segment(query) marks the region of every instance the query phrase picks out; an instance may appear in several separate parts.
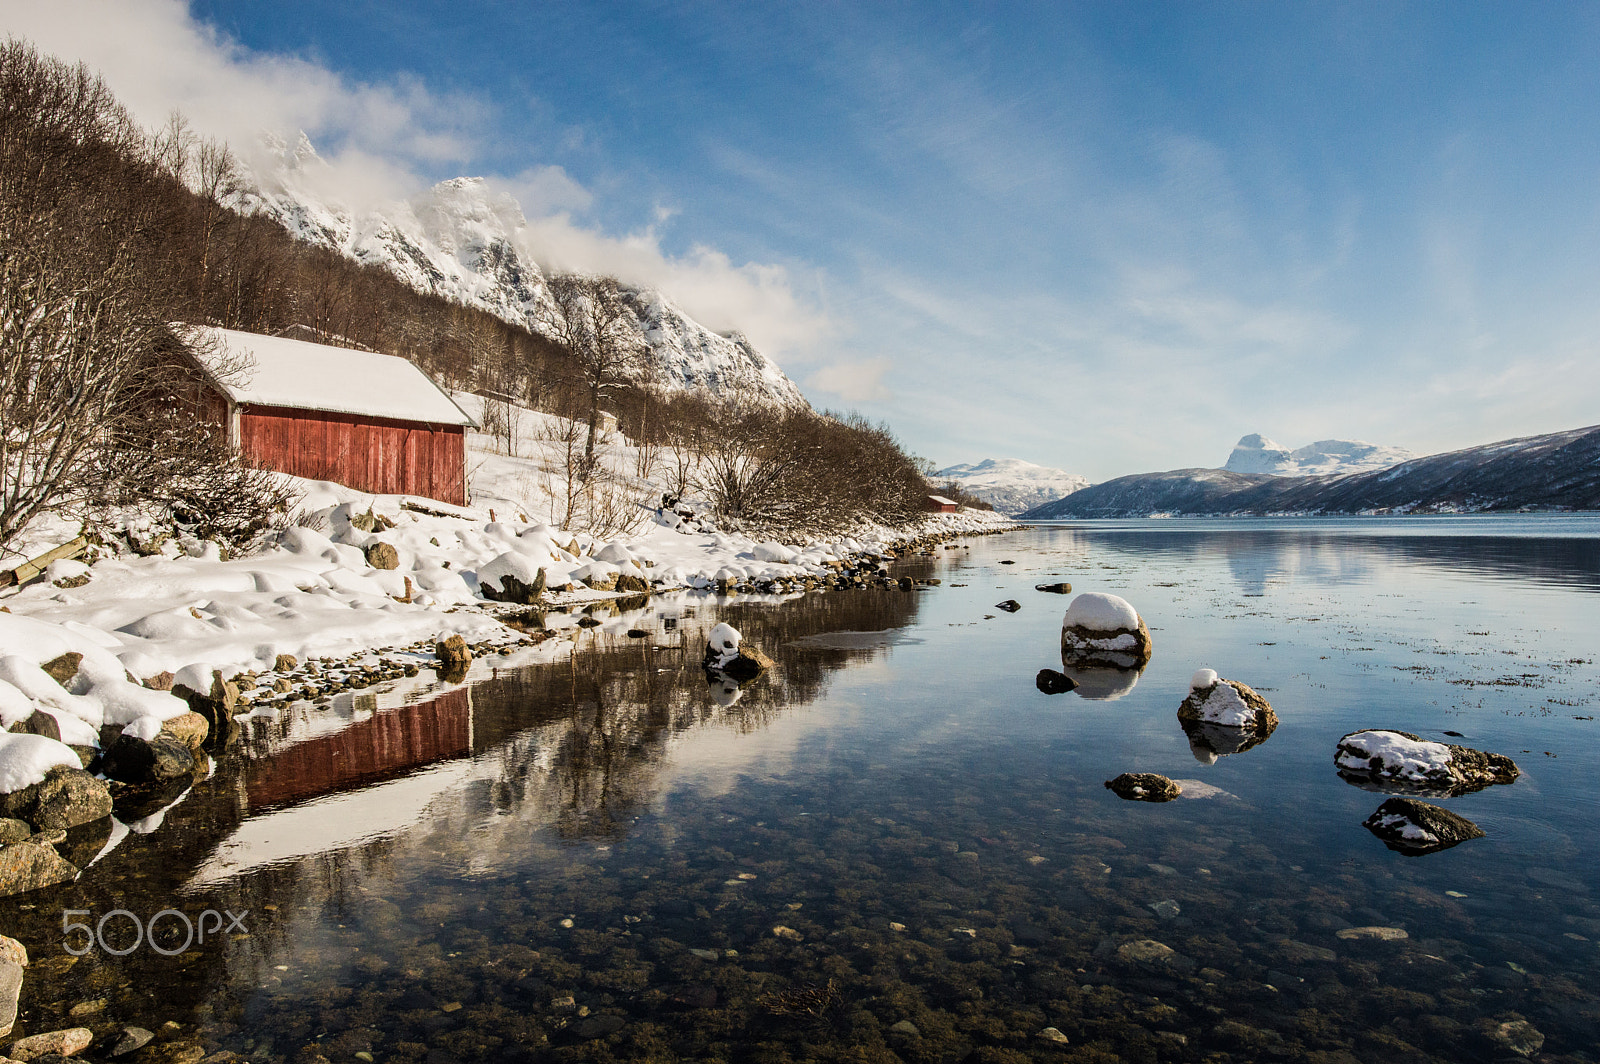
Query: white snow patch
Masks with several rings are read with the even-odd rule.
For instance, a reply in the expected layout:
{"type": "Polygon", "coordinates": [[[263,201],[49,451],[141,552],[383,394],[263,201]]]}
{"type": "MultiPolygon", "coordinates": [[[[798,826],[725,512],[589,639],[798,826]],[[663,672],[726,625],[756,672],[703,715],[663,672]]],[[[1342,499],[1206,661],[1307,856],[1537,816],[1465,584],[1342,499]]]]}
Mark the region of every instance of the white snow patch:
{"type": "Polygon", "coordinates": [[[717,667],[725,666],[737,658],[742,637],[740,632],[725,621],[714,626],[707,637],[708,653],[718,655],[712,664],[717,667]]]}
{"type": "Polygon", "coordinates": [[[1139,618],[1131,604],[1121,597],[1106,593],[1089,592],[1078,595],[1069,606],[1065,614],[1064,627],[1078,627],[1094,631],[1115,631],[1138,630],[1139,618]]]}
{"type": "Polygon", "coordinates": [[[1219,682],[1219,675],[1214,669],[1202,668],[1195,672],[1191,678],[1189,687],[1191,691],[1201,691],[1219,682]]]}
{"type": "Polygon", "coordinates": [[[1233,727],[1245,727],[1255,723],[1256,714],[1233,686],[1224,681],[1219,681],[1203,699],[1199,711],[1201,719],[1211,723],[1233,727]]]}
{"type": "Polygon", "coordinates": [[[0,793],[10,793],[43,781],[47,772],[58,765],[81,770],[82,764],[76,752],[60,741],[37,735],[4,732],[0,734],[0,793]]]}
{"type": "Polygon", "coordinates": [[[160,734],[164,719],[153,716],[145,716],[137,719],[125,727],[122,734],[148,742],[152,741],[160,734]]]}
{"type": "Polygon", "coordinates": [[[216,345],[216,353],[205,357],[208,367],[242,365],[232,376],[224,375],[217,381],[235,403],[347,413],[434,424],[463,426],[473,424],[472,419],[418,367],[403,357],[337,347],[295,339],[207,327],[195,327],[188,331],[195,340],[216,345]]]}
{"type": "Polygon", "coordinates": [[[1392,830],[1398,828],[1400,837],[1410,840],[1420,841],[1426,843],[1435,843],[1439,841],[1437,836],[1399,814],[1390,813],[1375,821],[1374,827],[1392,830]]]}
{"type": "Polygon", "coordinates": [[[1342,738],[1336,761],[1340,767],[1362,772],[1377,772],[1383,775],[1420,782],[1429,781],[1447,773],[1452,756],[1447,744],[1423,740],[1412,740],[1392,731],[1377,730],[1356,733],[1342,738]],[[1374,758],[1380,759],[1380,767],[1373,769],[1370,762],[1374,758]]]}

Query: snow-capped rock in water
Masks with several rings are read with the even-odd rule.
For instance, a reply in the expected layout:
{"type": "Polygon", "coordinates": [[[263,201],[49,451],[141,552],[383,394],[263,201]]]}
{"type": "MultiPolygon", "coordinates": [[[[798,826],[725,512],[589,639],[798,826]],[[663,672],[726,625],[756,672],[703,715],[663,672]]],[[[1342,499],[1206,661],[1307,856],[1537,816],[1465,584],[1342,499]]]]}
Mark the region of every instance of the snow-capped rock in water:
{"type": "Polygon", "coordinates": [[[1190,691],[1177,711],[1180,721],[1210,724],[1254,731],[1264,738],[1276,728],[1278,720],[1270,704],[1253,689],[1242,682],[1220,678],[1212,669],[1201,669],[1192,678],[1190,691]]]}
{"type": "MultiPolygon", "coordinates": [[[[330,169],[303,133],[293,148],[276,138],[265,139],[265,164],[245,170],[242,186],[229,203],[246,214],[263,214],[283,224],[295,238],[327,248],[358,262],[383,269],[416,290],[485,310],[508,322],[539,331],[535,313],[545,299],[545,274],[538,263],[520,206],[510,194],[493,191],[482,178],[461,177],[445,181],[411,199],[357,212],[324,195],[320,188],[330,183],[330,169]]],[[[668,390],[705,390],[717,396],[745,398],[793,408],[808,405],[793,381],[739,333],[718,334],[693,320],[661,293],[650,288],[629,288],[629,305],[638,331],[652,353],[649,378],[668,390]]]]}
{"type": "Polygon", "coordinates": [[[975,464],[956,464],[937,471],[934,475],[935,483],[954,479],[968,492],[994,506],[997,511],[1011,515],[1054,501],[1089,486],[1089,481],[1083,476],[1017,459],[985,459],[975,464]]]}
{"type": "Polygon", "coordinates": [[[1363,441],[1322,440],[1292,451],[1259,434],[1250,434],[1241,438],[1222,468],[1232,472],[1284,476],[1334,475],[1389,468],[1417,457],[1413,452],[1400,448],[1370,444],[1363,441]]]}
{"type": "Polygon", "coordinates": [[[1409,798],[1393,797],[1382,803],[1362,824],[1391,849],[1409,856],[1428,854],[1452,847],[1464,841],[1485,836],[1485,832],[1471,821],[1441,807],[1409,798]]]}
{"type": "Polygon", "coordinates": [[[1152,644],[1148,627],[1129,602],[1116,595],[1092,592],[1081,594],[1071,603],[1064,617],[1062,632],[1062,661],[1070,667],[1110,666],[1122,669],[1142,668],[1151,658],[1152,644]]]}
{"type": "Polygon", "coordinates": [[[1510,757],[1451,744],[1425,740],[1414,734],[1395,730],[1366,729],[1348,734],[1338,741],[1334,759],[1340,775],[1348,781],[1375,790],[1446,796],[1478,790],[1494,784],[1511,784],[1521,773],[1510,757]]]}

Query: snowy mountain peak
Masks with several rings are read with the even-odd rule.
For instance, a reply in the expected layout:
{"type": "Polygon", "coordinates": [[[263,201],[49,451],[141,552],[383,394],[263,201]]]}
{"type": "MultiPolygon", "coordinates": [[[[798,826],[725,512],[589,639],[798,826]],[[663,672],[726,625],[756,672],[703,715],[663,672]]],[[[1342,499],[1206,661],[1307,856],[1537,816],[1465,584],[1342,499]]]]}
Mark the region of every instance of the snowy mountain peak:
{"type": "MultiPolygon", "coordinates": [[[[545,277],[518,201],[479,176],[448,179],[413,197],[358,209],[342,202],[333,188],[332,171],[302,132],[293,148],[276,136],[263,137],[260,165],[245,168],[242,187],[230,204],[245,213],[265,214],[286,227],[297,238],[335,251],[360,263],[380,267],[416,290],[487,311],[503,320],[538,331],[538,311],[546,304],[545,277]]],[[[720,336],[693,319],[661,293],[648,287],[629,288],[635,322],[652,355],[646,378],[668,390],[708,390],[712,395],[791,407],[808,405],[794,382],[738,332],[720,336]]]]}
{"type": "Polygon", "coordinates": [[[1231,472],[1283,476],[1335,475],[1387,468],[1417,457],[1414,453],[1401,448],[1370,444],[1363,441],[1321,440],[1292,451],[1259,434],[1250,434],[1241,438],[1222,468],[1231,472]]]}
{"type": "Polygon", "coordinates": [[[1088,486],[1090,482],[1083,476],[1017,459],[1004,458],[1000,459],[985,459],[975,464],[958,464],[936,471],[934,481],[956,480],[968,492],[988,502],[1002,513],[1013,514],[1059,499],[1088,486]]]}

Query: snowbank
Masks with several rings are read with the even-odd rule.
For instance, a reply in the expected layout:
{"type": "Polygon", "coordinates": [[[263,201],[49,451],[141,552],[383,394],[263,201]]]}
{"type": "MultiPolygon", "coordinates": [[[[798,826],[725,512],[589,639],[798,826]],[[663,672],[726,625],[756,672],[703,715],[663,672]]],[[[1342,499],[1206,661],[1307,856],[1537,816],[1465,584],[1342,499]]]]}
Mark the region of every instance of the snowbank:
{"type": "MultiPolygon", "coordinates": [[[[0,598],[11,614],[0,614],[0,654],[17,659],[0,668],[0,719],[8,724],[44,709],[91,746],[88,730],[186,711],[185,703],[142,682],[167,674],[207,692],[214,671],[227,678],[268,673],[284,654],[302,660],[422,644],[458,634],[470,643],[511,644],[524,636],[497,621],[483,594],[485,585],[498,588],[510,577],[530,585],[544,571],[547,603],[558,606],[611,596],[588,585],[610,586],[621,575],[633,589],[708,588],[722,584],[788,593],[823,583],[852,557],[886,557],[896,544],[916,537],[1006,529],[1009,519],[982,510],[930,515],[910,530],[895,530],[864,522],[845,534],[786,544],[716,529],[707,519],[685,519],[680,507],[651,511],[636,500],[661,499],[663,486],[641,479],[630,484],[633,530],[602,536],[562,528],[547,518],[555,500],[537,487],[545,471],[538,457],[493,453],[494,437],[469,433],[474,507],[459,507],[407,496],[366,494],[329,482],[285,478],[303,497],[297,521],[256,553],[224,561],[216,545],[181,536],[146,557],[131,552],[94,559],[87,583],[70,588],[39,582],[0,598]],[[38,670],[40,665],[69,651],[84,655],[79,675],[65,689],[38,670]],[[392,548],[397,567],[381,570],[368,563],[368,551],[380,543],[392,548]]],[[[538,428],[562,419],[516,408],[511,412],[525,445],[538,428]]],[[[610,433],[602,447],[619,466],[643,461],[628,441],[610,433]]],[[[472,415],[482,413],[482,399],[458,394],[453,398],[472,415]]]]}
{"type": "Polygon", "coordinates": [[[79,757],[70,747],[59,741],[38,735],[0,732],[0,793],[9,793],[42,782],[53,767],[65,767],[78,769],[82,767],[79,757]]]}

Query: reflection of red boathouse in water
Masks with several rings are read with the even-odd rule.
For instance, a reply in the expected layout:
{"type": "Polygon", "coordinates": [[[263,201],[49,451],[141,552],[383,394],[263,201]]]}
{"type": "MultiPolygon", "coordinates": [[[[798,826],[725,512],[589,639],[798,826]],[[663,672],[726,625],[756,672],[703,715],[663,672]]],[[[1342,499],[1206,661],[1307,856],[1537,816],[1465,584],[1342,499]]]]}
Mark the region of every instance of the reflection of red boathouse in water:
{"type": "Polygon", "coordinates": [[[435,762],[471,755],[472,736],[471,701],[467,688],[456,688],[426,702],[378,712],[339,731],[291,745],[267,759],[249,764],[246,785],[249,808],[254,812],[273,806],[289,805],[328,794],[354,789],[397,777],[435,762]]]}

